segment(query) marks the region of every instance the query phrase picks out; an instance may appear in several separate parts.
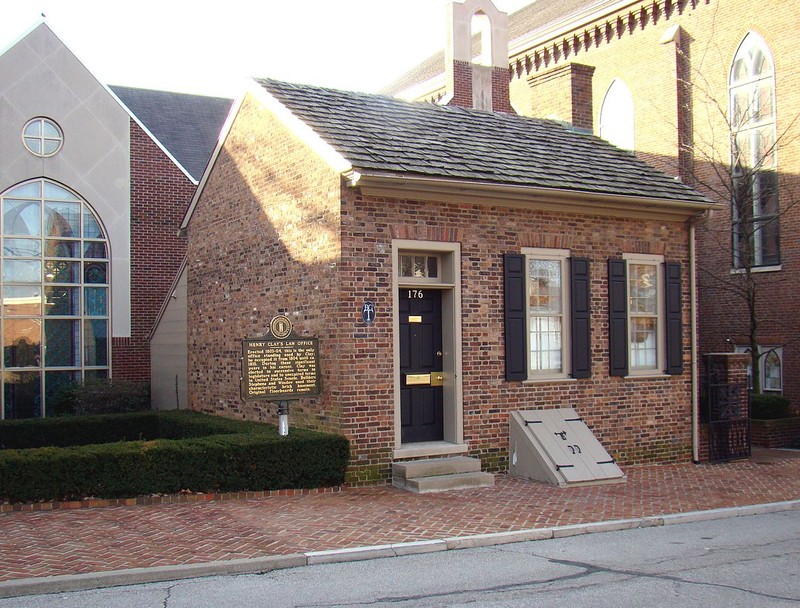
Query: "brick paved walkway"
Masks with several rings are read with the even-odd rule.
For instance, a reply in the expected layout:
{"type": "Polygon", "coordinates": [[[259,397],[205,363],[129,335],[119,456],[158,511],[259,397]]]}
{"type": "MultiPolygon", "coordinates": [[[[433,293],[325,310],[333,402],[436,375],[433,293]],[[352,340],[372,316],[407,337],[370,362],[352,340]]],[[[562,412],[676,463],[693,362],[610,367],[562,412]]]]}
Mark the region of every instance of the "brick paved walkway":
{"type": "Polygon", "coordinates": [[[0,513],[0,581],[66,574],[88,573],[142,567],[177,565],[394,543],[640,517],[800,499],[800,454],[793,452],[764,452],[747,461],[715,465],[685,464],[626,468],[627,483],[563,489],[499,475],[494,488],[430,495],[416,495],[388,487],[347,489],[342,492],[245,500],[31,512],[0,513]]]}

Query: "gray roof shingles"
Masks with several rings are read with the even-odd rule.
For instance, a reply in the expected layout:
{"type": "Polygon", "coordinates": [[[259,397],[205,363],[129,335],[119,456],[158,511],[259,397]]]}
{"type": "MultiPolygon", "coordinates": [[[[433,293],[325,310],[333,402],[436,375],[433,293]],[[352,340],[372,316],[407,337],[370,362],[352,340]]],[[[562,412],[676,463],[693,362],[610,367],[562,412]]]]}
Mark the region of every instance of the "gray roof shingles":
{"type": "Polygon", "coordinates": [[[118,86],[109,87],[128,108],[161,143],[195,180],[199,180],[214,150],[219,135],[233,102],[229,99],[171,92],[118,86]]]}
{"type": "Polygon", "coordinates": [[[505,185],[515,185],[589,193],[703,203],[708,202],[691,188],[651,167],[629,152],[617,148],[595,136],[576,132],[554,121],[419,102],[408,102],[385,96],[336,90],[258,78],[258,83],[351,163],[356,170],[395,173],[402,175],[454,179],[505,185]]]}

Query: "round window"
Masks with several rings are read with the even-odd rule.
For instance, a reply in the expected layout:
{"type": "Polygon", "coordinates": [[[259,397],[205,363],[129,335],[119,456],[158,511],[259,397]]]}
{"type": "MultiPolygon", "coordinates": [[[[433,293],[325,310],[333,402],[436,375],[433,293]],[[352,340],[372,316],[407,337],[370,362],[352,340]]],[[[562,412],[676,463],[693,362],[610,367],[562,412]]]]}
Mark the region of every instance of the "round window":
{"type": "Polygon", "coordinates": [[[50,119],[42,117],[37,117],[27,122],[23,130],[22,136],[25,147],[33,154],[40,157],[49,157],[54,155],[60,150],[63,143],[63,134],[59,126],[50,119]]]}

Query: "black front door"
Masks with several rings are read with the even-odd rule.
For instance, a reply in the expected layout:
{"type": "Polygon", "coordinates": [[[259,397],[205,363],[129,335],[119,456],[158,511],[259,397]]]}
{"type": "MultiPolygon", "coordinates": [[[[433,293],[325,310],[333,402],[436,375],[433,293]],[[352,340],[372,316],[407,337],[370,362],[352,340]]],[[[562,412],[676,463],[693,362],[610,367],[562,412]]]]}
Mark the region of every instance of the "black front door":
{"type": "Polygon", "coordinates": [[[442,339],[442,318],[441,291],[433,289],[400,288],[400,375],[401,403],[401,441],[405,443],[443,440],[442,339]]]}

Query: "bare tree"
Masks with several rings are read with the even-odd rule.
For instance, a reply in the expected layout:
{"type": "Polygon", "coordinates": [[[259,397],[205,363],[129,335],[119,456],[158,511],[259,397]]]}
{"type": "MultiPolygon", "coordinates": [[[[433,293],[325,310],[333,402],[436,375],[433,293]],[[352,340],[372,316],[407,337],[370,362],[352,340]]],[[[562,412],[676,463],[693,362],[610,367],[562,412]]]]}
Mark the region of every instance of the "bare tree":
{"type": "MultiPolygon", "coordinates": [[[[761,337],[765,328],[782,336],[782,343],[773,346],[783,346],[800,339],[800,325],[790,322],[770,305],[771,296],[786,283],[785,273],[763,272],[780,265],[780,219],[792,211],[799,199],[792,177],[779,173],[776,161],[778,150],[797,140],[796,117],[779,133],[776,127],[774,90],[774,75],[768,57],[755,53],[751,56],[735,59],[726,95],[723,100],[701,69],[686,69],[681,80],[685,112],[693,121],[697,118],[696,108],[703,107],[708,122],[702,130],[684,126],[681,148],[679,167],[684,180],[724,207],[698,224],[698,234],[704,246],[697,267],[705,292],[739,304],[746,317],[739,331],[734,323],[730,330],[745,338],[751,361],[751,382],[753,392],[761,392],[763,385],[759,361],[771,351],[762,350],[761,337]],[[737,84],[739,75],[743,84],[737,84]]],[[[689,66],[688,56],[683,55],[684,65],[689,66]]]]}

